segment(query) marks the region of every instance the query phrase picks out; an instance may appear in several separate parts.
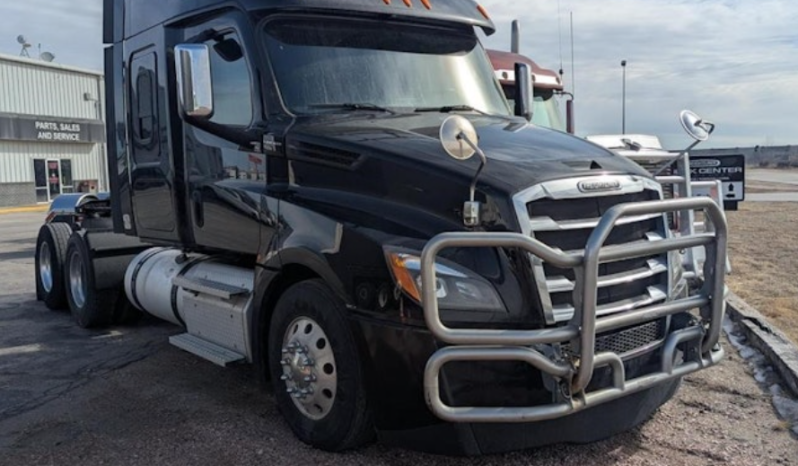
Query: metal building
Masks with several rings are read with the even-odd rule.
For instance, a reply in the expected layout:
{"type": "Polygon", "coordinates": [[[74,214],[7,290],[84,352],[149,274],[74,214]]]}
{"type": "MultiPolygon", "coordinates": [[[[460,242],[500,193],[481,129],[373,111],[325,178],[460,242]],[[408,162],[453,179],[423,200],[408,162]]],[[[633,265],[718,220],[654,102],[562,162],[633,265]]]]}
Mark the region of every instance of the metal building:
{"type": "Polygon", "coordinates": [[[104,105],[104,81],[101,73],[31,59],[0,55],[0,207],[18,206],[49,202],[62,193],[99,191],[106,189],[104,105]]]}

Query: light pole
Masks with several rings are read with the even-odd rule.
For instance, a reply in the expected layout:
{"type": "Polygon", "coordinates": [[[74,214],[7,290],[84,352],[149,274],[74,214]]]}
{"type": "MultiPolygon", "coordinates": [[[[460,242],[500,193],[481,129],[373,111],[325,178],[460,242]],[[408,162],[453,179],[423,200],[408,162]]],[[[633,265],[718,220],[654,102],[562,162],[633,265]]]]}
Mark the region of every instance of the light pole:
{"type": "Polygon", "coordinates": [[[626,69],[627,61],[622,59],[621,64],[623,72],[622,87],[623,91],[622,92],[622,134],[626,135],[626,69]]]}

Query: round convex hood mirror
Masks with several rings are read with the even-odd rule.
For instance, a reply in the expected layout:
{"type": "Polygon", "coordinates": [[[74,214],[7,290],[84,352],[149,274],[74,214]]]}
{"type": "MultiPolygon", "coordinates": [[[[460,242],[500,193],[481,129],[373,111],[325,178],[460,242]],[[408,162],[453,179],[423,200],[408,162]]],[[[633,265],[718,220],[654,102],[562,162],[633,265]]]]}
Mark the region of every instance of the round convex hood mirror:
{"type": "Polygon", "coordinates": [[[467,138],[472,144],[477,145],[477,133],[475,128],[471,122],[463,116],[458,115],[454,115],[447,118],[443,123],[440,129],[440,138],[442,146],[448,155],[455,159],[463,161],[470,159],[476,152],[475,148],[463,139],[467,138]]]}
{"type": "Polygon", "coordinates": [[[692,111],[685,110],[680,113],[680,121],[683,127],[690,137],[698,141],[706,141],[709,137],[709,131],[699,123],[703,120],[692,111]]]}

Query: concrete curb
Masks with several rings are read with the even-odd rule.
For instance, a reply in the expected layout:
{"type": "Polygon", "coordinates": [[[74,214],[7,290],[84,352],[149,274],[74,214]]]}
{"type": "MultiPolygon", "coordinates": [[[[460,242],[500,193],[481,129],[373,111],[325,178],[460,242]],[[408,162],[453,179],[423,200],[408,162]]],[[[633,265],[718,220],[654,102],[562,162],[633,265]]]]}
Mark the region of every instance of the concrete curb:
{"type": "Polygon", "coordinates": [[[798,347],[782,332],[770,324],[764,316],[733,293],[729,293],[727,300],[727,311],[731,320],[738,324],[741,330],[747,338],[749,344],[763,353],[784,380],[787,387],[793,395],[798,396],[798,347]]]}
{"type": "Polygon", "coordinates": [[[38,205],[34,206],[29,206],[6,208],[0,208],[0,215],[6,214],[25,213],[45,212],[49,209],[50,205],[38,205]]]}

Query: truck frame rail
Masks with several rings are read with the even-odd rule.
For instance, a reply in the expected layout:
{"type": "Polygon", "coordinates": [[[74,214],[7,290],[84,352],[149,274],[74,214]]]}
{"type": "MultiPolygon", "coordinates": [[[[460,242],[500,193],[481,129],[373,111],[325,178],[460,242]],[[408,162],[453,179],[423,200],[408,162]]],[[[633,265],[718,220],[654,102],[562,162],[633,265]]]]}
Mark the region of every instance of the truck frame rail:
{"type": "Polygon", "coordinates": [[[468,232],[440,234],[426,245],[421,257],[422,303],[427,326],[438,340],[448,345],[435,352],[428,361],[425,372],[425,398],[432,412],[441,419],[452,422],[532,422],[562,417],[598,404],[628,395],[716,364],[724,357],[719,342],[725,308],[724,293],[725,287],[727,228],[724,213],[713,200],[705,198],[680,199],[620,204],[607,211],[589,238],[582,254],[568,254],[555,250],[535,239],[516,233],[468,232]],[[574,269],[576,276],[576,313],[566,326],[535,330],[470,329],[450,328],[441,319],[436,296],[435,258],[443,250],[452,247],[491,247],[518,248],[559,268],[574,269]],[[599,264],[703,246],[706,255],[703,286],[686,297],[607,316],[596,317],[599,264]],[[444,365],[454,361],[517,361],[524,362],[551,376],[560,383],[567,395],[563,401],[546,405],[527,407],[455,407],[447,405],[441,398],[439,378],[444,365]],[[658,371],[627,380],[622,357],[615,352],[595,352],[597,334],[614,330],[694,310],[700,309],[691,326],[671,332],[665,339],[658,371]],[[701,210],[714,226],[711,232],[669,238],[647,244],[632,244],[605,248],[604,244],[618,222],[624,217],[701,210]],[[572,356],[555,359],[534,348],[545,344],[568,343],[577,349],[572,356]],[[586,392],[595,369],[610,366],[613,382],[610,387],[586,392]],[[689,342],[700,343],[698,353],[684,360],[677,360],[680,345],[689,342]]]}

